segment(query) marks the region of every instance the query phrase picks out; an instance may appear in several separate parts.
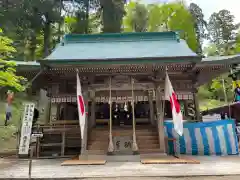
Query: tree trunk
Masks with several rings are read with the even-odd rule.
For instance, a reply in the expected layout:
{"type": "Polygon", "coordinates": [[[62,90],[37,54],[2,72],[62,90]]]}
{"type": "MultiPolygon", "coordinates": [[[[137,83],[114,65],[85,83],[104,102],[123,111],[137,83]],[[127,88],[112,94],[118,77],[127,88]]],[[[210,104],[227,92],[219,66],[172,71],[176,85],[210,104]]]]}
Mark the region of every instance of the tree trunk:
{"type": "Polygon", "coordinates": [[[51,23],[49,19],[48,14],[45,14],[46,22],[45,21],[44,32],[44,57],[45,57],[49,55],[50,43],[50,39],[51,27],[51,23]]]}
{"type": "Polygon", "coordinates": [[[89,32],[89,0],[87,0],[86,5],[85,3],[86,10],[85,23],[85,34],[88,34],[89,32]]]}
{"type": "Polygon", "coordinates": [[[33,32],[30,37],[30,45],[29,49],[30,53],[29,52],[29,57],[28,61],[35,61],[35,57],[36,45],[37,41],[36,43],[36,34],[37,33],[33,32]]]}
{"type": "Polygon", "coordinates": [[[124,7],[125,1],[123,0],[109,0],[107,3],[106,0],[100,0],[100,4],[102,8],[103,14],[102,13],[103,28],[103,32],[106,33],[114,33],[121,32],[122,19],[124,15],[124,7]]]}

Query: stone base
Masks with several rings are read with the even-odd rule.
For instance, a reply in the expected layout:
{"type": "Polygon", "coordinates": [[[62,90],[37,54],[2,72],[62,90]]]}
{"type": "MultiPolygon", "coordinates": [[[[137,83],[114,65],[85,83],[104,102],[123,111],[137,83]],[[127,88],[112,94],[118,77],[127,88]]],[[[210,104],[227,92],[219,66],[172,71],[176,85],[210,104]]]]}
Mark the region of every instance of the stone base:
{"type": "Polygon", "coordinates": [[[107,155],[111,155],[110,156],[114,155],[114,152],[107,152],[107,155]]]}
{"type": "Polygon", "coordinates": [[[139,155],[139,152],[137,151],[133,151],[133,155],[139,155]]]}

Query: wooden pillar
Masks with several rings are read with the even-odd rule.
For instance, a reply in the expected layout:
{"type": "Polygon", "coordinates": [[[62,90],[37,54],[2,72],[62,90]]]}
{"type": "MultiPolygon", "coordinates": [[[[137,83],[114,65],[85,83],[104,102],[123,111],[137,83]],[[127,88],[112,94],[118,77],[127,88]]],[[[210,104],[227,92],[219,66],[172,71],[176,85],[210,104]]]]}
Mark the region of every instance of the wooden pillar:
{"type": "Polygon", "coordinates": [[[46,124],[50,123],[51,117],[51,99],[49,96],[48,101],[44,110],[45,112],[44,111],[45,115],[45,124],[46,124]]]}
{"type": "Polygon", "coordinates": [[[153,91],[151,90],[148,91],[149,106],[150,112],[150,117],[149,115],[150,119],[150,123],[153,125],[155,125],[155,119],[154,112],[153,97],[153,91]]]}
{"type": "Polygon", "coordinates": [[[131,78],[132,92],[132,118],[133,134],[133,139],[132,150],[134,154],[137,154],[138,152],[138,147],[136,139],[136,126],[135,111],[135,102],[134,87],[134,80],[135,79],[131,78]]]}
{"type": "Polygon", "coordinates": [[[95,118],[96,111],[95,113],[96,109],[95,95],[95,91],[93,89],[90,93],[92,94],[90,94],[91,100],[91,124],[90,126],[89,124],[90,128],[95,127],[96,123],[96,116],[95,118]]]}
{"type": "Polygon", "coordinates": [[[183,104],[184,104],[185,119],[186,118],[188,118],[188,105],[187,100],[184,100],[183,104]]]}
{"type": "MultiPolygon", "coordinates": [[[[69,120],[68,117],[68,107],[67,102],[64,102],[63,107],[63,120],[69,120]]],[[[65,94],[66,93],[67,95],[67,87],[68,89],[67,85],[67,81],[65,79],[63,82],[63,93],[65,94]]]]}
{"type": "Polygon", "coordinates": [[[198,80],[199,72],[195,72],[193,75],[192,79],[193,89],[193,100],[195,111],[195,117],[197,121],[201,121],[200,110],[199,105],[199,101],[197,93],[198,93],[197,84],[198,80]]]}
{"type": "Polygon", "coordinates": [[[193,91],[193,98],[195,110],[195,117],[197,121],[201,121],[200,110],[199,105],[199,101],[197,93],[198,92],[197,88],[194,88],[193,91]]]}
{"type": "Polygon", "coordinates": [[[114,150],[113,140],[112,131],[112,123],[113,125],[112,120],[112,89],[111,91],[112,87],[112,78],[110,75],[109,80],[109,109],[110,113],[109,126],[109,141],[108,150],[108,154],[113,154],[114,150]]]}
{"type": "Polygon", "coordinates": [[[58,103],[57,106],[56,119],[57,120],[61,119],[60,118],[60,111],[61,103],[58,103]]]}
{"type": "Polygon", "coordinates": [[[160,153],[166,154],[165,143],[164,125],[164,117],[165,101],[162,100],[162,96],[160,90],[160,88],[157,84],[156,93],[156,100],[157,116],[157,122],[159,138],[160,149],[160,153]]]}

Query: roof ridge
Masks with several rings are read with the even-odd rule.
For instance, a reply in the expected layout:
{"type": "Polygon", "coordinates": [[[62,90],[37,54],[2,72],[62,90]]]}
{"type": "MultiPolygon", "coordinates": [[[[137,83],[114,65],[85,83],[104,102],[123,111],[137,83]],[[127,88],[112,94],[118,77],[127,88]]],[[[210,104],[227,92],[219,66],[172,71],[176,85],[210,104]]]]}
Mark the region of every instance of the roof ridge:
{"type": "Polygon", "coordinates": [[[73,43],[96,42],[125,42],[144,41],[158,41],[162,40],[175,41],[179,42],[180,39],[177,32],[171,31],[167,31],[169,32],[147,32],[123,33],[115,33],[95,34],[69,34],[65,35],[63,39],[62,44],[69,43],[73,43]]]}

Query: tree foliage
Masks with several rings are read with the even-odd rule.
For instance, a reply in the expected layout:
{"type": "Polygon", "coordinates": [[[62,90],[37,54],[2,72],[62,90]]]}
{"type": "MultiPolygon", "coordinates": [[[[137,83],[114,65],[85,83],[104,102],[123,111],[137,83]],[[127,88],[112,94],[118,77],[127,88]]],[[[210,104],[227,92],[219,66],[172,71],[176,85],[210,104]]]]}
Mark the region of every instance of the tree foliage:
{"type": "Polygon", "coordinates": [[[179,31],[181,38],[186,40],[189,46],[192,50],[196,52],[198,48],[196,35],[195,32],[193,18],[187,7],[185,7],[182,3],[174,2],[176,3],[160,4],[152,4],[147,6],[139,3],[140,2],[130,2],[126,8],[126,15],[124,19],[124,25],[125,31],[130,31],[141,32],[146,31],[150,32],[163,31],[179,31]]]}
{"type": "Polygon", "coordinates": [[[148,15],[149,13],[147,8],[146,5],[142,4],[138,2],[129,2],[126,6],[125,8],[127,13],[123,21],[124,27],[124,31],[129,32],[146,32],[148,28],[148,15]]]}
{"type": "Polygon", "coordinates": [[[198,46],[197,51],[198,54],[202,54],[202,46],[203,42],[207,35],[206,32],[207,23],[204,18],[204,16],[202,10],[197,4],[193,3],[191,3],[189,7],[189,10],[193,18],[195,31],[196,35],[197,42],[198,46]]]}
{"type": "Polygon", "coordinates": [[[16,76],[16,64],[10,61],[7,61],[5,60],[11,58],[12,53],[16,52],[15,48],[12,47],[12,40],[4,36],[3,35],[1,28],[0,30],[0,88],[2,88],[6,87],[14,89],[18,91],[22,91],[24,90],[24,86],[21,85],[22,81],[26,79],[22,78],[24,77],[16,76]]]}
{"type": "Polygon", "coordinates": [[[226,55],[231,54],[230,52],[232,47],[232,43],[235,39],[236,37],[236,33],[237,27],[234,23],[234,17],[235,16],[231,15],[230,11],[223,9],[225,10],[221,10],[217,13],[213,13],[210,18],[208,25],[208,32],[209,30],[210,39],[212,43],[216,44],[216,45],[218,49],[218,54],[221,55],[226,55]]]}
{"type": "MultiPolygon", "coordinates": [[[[1,68],[10,67],[11,73],[15,74],[15,66],[7,60],[12,59],[30,61],[41,59],[48,55],[65,33],[78,33],[82,34],[97,33],[134,32],[150,32],[173,31],[178,31],[181,38],[186,40],[187,44],[192,50],[200,55],[212,56],[221,55],[227,55],[240,53],[240,33],[236,31],[239,25],[234,23],[234,17],[229,11],[224,9],[212,14],[209,21],[206,22],[201,8],[197,4],[191,3],[189,7],[181,1],[172,1],[169,3],[163,3],[147,4],[140,1],[113,0],[109,1],[105,0],[7,0],[0,0],[0,23],[6,35],[9,39],[5,37],[5,43],[4,47],[8,47],[8,49],[1,58],[1,68]],[[206,39],[210,39],[210,43],[204,49],[202,47],[206,39]]],[[[199,95],[204,98],[224,99],[221,84],[221,77],[214,80],[200,89],[199,95]]],[[[231,80],[227,78],[226,83],[228,97],[232,96],[231,84],[231,80]]],[[[9,78],[9,83],[3,84],[1,80],[3,87],[13,81],[9,78]]],[[[14,82],[19,82],[20,79],[14,78],[14,82]]],[[[6,73],[6,71],[1,71],[1,73],[6,73]]]]}

